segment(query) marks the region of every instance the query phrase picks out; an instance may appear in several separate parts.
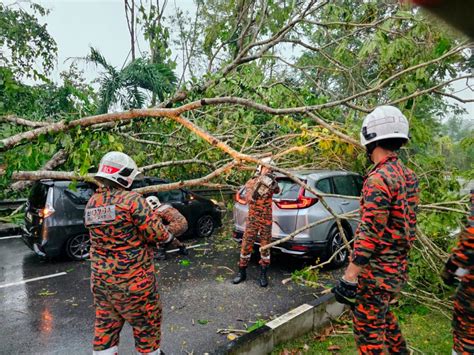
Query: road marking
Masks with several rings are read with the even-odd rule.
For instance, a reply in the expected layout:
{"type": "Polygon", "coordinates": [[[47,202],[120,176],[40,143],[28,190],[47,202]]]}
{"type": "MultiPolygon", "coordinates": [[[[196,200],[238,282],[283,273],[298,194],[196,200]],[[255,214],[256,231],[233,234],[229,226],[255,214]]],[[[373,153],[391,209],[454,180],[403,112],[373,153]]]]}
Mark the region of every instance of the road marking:
{"type": "Polygon", "coordinates": [[[30,279],[23,280],[11,283],[3,284],[2,286],[0,283],[0,288],[3,288],[11,286],[19,285],[31,282],[45,279],[52,278],[60,276],[67,275],[67,273],[65,272],[62,272],[54,274],[38,277],[30,279]]]}
{"type": "Polygon", "coordinates": [[[23,237],[20,235],[13,235],[15,236],[0,237],[0,240],[13,239],[17,239],[23,237]]]}
{"type": "MultiPolygon", "coordinates": [[[[186,246],[186,249],[192,249],[197,248],[201,246],[205,246],[209,244],[207,243],[201,243],[203,244],[199,244],[188,246],[186,246]]],[[[173,253],[179,251],[179,249],[174,249],[170,250],[167,250],[166,253],[173,253]]]]}

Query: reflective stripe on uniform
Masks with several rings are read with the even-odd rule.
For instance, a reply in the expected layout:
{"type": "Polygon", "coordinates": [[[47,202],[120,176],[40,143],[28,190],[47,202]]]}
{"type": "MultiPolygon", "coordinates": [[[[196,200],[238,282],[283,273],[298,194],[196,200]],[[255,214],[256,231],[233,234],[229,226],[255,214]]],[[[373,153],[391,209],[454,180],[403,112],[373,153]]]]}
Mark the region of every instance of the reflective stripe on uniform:
{"type": "Polygon", "coordinates": [[[118,353],[118,346],[113,346],[113,347],[103,350],[97,351],[93,351],[93,355],[117,355],[118,353]]]}
{"type": "Polygon", "coordinates": [[[250,253],[249,255],[240,254],[241,259],[242,258],[246,258],[245,259],[251,258],[251,257],[250,253]]]}

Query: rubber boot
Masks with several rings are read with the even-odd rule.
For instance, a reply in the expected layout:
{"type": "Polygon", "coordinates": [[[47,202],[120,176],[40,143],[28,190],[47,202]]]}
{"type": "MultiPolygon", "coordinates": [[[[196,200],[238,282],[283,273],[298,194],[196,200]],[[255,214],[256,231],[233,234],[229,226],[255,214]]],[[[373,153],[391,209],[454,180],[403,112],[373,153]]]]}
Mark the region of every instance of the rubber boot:
{"type": "Polygon", "coordinates": [[[154,258],[156,260],[160,260],[160,261],[168,259],[167,258],[166,252],[165,248],[161,247],[159,247],[156,252],[154,258]]]}
{"type": "Polygon", "coordinates": [[[183,245],[179,247],[178,254],[185,256],[189,255],[189,253],[185,245],[183,245]]]}
{"type": "Polygon", "coordinates": [[[244,267],[240,267],[239,270],[238,275],[232,280],[233,284],[238,284],[246,280],[246,276],[247,276],[246,272],[246,268],[244,267]]]}
{"type": "Polygon", "coordinates": [[[259,285],[262,287],[266,287],[268,286],[268,282],[267,273],[268,266],[261,266],[261,271],[259,279],[259,285]]]}

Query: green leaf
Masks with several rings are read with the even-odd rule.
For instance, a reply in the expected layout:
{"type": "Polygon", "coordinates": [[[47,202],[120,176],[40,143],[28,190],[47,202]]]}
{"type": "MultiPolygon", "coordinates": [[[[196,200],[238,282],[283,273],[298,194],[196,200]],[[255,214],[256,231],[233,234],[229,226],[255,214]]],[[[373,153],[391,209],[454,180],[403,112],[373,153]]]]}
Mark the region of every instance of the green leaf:
{"type": "Polygon", "coordinates": [[[249,332],[251,332],[265,325],[266,323],[266,321],[262,319],[259,319],[251,326],[246,329],[249,332]]]}
{"type": "Polygon", "coordinates": [[[186,267],[190,265],[191,263],[189,260],[185,259],[181,260],[179,261],[181,262],[179,262],[181,266],[185,266],[186,267]]]}

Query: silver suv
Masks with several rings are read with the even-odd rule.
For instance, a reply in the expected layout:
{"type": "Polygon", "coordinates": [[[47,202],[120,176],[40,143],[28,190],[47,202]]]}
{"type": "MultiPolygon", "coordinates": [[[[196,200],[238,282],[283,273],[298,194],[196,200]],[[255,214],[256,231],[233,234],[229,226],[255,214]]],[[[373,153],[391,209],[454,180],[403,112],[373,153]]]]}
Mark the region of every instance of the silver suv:
{"type": "MultiPolygon", "coordinates": [[[[280,193],[273,196],[273,212],[272,241],[285,237],[296,230],[316,221],[329,217],[330,213],[314,195],[302,188],[286,176],[278,176],[277,180],[280,187],[280,193]]],[[[336,225],[335,220],[331,220],[300,232],[290,241],[274,246],[274,250],[298,257],[327,259],[344,244],[336,225]]],[[[312,187],[324,193],[348,196],[360,196],[363,182],[363,177],[353,172],[326,170],[312,170],[310,171],[293,171],[292,173],[312,187]]],[[[248,207],[245,201],[245,187],[237,192],[233,211],[234,227],[233,238],[240,242],[245,228],[245,223],[248,212],[248,207]]],[[[336,212],[340,214],[355,210],[359,207],[359,200],[331,197],[326,197],[327,204],[336,212]]],[[[351,239],[357,227],[357,221],[349,221],[343,220],[342,222],[346,235],[351,239]]],[[[341,265],[348,259],[348,252],[344,249],[332,260],[335,266],[341,265]]]]}

